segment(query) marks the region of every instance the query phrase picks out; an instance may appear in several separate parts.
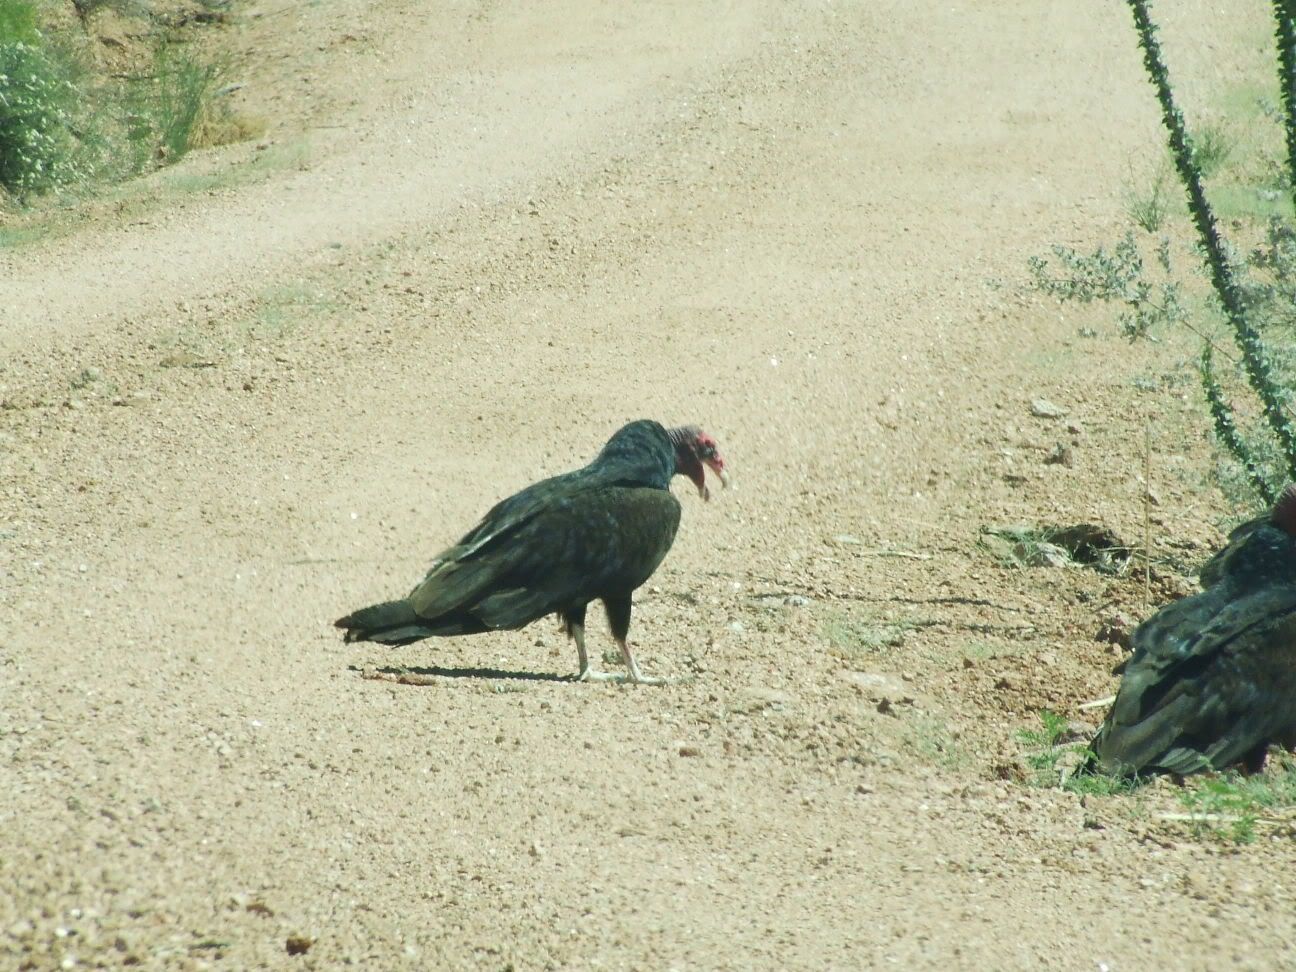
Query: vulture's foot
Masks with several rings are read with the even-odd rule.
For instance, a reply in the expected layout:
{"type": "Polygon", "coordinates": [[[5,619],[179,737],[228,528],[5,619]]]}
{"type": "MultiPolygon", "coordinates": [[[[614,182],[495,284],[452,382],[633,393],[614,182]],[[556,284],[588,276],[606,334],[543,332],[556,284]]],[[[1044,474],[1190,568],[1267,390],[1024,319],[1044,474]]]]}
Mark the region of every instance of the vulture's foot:
{"type": "Polygon", "coordinates": [[[666,677],[646,676],[640,670],[634,658],[628,641],[617,639],[617,644],[621,651],[627,670],[626,680],[635,684],[658,685],[670,684],[672,680],[666,677]]]}
{"type": "Polygon", "coordinates": [[[574,679],[579,682],[622,682],[626,680],[626,676],[616,673],[612,673],[595,670],[587,666],[585,666],[574,679]]]}
{"type": "Polygon", "coordinates": [[[633,672],[622,673],[604,672],[591,669],[586,669],[574,677],[577,682],[606,682],[651,685],[663,685],[672,684],[674,680],[666,677],[646,676],[636,668],[633,672]]]}

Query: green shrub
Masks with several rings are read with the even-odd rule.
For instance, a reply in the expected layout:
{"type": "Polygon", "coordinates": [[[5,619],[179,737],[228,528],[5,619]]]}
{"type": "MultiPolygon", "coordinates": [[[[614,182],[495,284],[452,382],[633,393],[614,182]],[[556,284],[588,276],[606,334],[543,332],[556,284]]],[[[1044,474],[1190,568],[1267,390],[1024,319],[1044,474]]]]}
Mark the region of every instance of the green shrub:
{"type": "Polygon", "coordinates": [[[40,38],[37,28],[36,11],[34,5],[26,0],[6,0],[0,7],[0,45],[17,42],[38,43],[40,38]]]}
{"type": "MultiPolygon", "coordinates": [[[[1089,255],[1054,246],[1052,259],[1034,258],[1030,265],[1037,288],[1062,300],[1103,301],[1124,306],[1120,324],[1129,339],[1153,337],[1162,326],[1184,327],[1202,338],[1199,373],[1215,437],[1223,458],[1216,479],[1229,496],[1268,506],[1286,482],[1296,479],[1296,416],[1291,389],[1296,385],[1296,228],[1288,215],[1272,215],[1257,247],[1241,253],[1222,236],[1216,212],[1204,189],[1204,176],[1221,173],[1237,146],[1226,124],[1203,125],[1191,134],[1175,98],[1146,0],[1127,0],[1165,127],[1171,159],[1197,236],[1197,270],[1209,285],[1209,296],[1188,301],[1180,274],[1171,267],[1168,239],[1155,244],[1155,264],[1144,256],[1154,248],[1149,238],[1139,243],[1130,232],[1111,250],[1100,247],[1089,255]]],[[[1278,183],[1296,194],[1296,2],[1288,0],[1273,0],[1281,110],[1273,112],[1281,119],[1289,148],[1278,183]]],[[[1129,209],[1130,218],[1151,235],[1164,222],[1160,178],[1149,195],[1136,199],[1129,209]]],[[[1231,219],[1231,228],[1258,237],[1252,226],[1231,219]]]]}
{"type": "Polygon", "coordinates": [[[221,80],[221,73],[216,64],[201,62],[174,45],[161,48],[156,59],[156,106],[155,121],[158,127],[158,139],[168,161],[178,160],[197,144],[196,139],[201,121],[221,80]]]}
{"type": "MultiPolygon", "coordinates": [[[[193,55],[175,30],[165,29],[155,17],[147,22],[155,38],[151,66],[136,78],[99,78],[82,69],[75,45],[85,38],[49,35],[41,30],[42,0],[0,0],[0,188],[20,200],[55,188],[89,182],[123,180],[162,164],[174,163],[194,148],[238,140],[259,131],[251,121],[234,115],[217,95],[225,78],[223,66],[193,55]]],[[[82,16],[105,2],[127,13],[139,11],[126,0],[78,3],[82,16]]]]}
{"type": "Polygon", "coordinates": [[[36,8],[29,0],[6,0],[0,7],[0,187],[20,197],[59,185],[80,181],[88,177],[90,165],[76,122],[81,97],[76,83],[77,69],[71,58],[46,40],[37,27],[36,8]]]}

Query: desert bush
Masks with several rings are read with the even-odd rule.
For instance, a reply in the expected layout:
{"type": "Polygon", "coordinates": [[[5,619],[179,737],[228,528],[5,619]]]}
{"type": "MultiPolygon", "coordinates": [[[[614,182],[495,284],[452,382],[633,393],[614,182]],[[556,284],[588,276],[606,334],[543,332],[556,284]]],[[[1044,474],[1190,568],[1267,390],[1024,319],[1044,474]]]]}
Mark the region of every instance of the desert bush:
{"type": "Polygon", "coordinates": [[[37,26],[37,8],[30,0],[6,0],[0,7],[0,187],[19,197],[83,179],[89,175],[90,166],[77,123],[79,105],[78,70],[73,59],[44,36],[37,26]]]}
{"type": "Polygon", "coordinates": [[[150,114],[157,146],[165,161],[176,161],[197,145],[203,119],[213,113],[212,103],[214,94],[223,81],[221,69],[216,64],[199,60],[178,45],[162,44],[155,58],[155,72],[150,86],[151,108],[150,114]]]}
{"type": "MultiPolygon", "coordinates": [[[[1258,503],[1271,504],[1285,481],[1296,480],[1296,432],[1290,389],[1296,385],[1296,232],[1288,215],[1271,216],[1252,250],[1243,257],[1220,233],[1218,220],[1203,185],[1205,175],[1216,175],[1228,162],[1236,146],[1225,123],[1202,126],[1193,138],[1178,106],[1146,0],[1128,0],[1148,74],[1160,105],[1171,161],[1186,198],[1201,261],[1197,268],[1206,285],[1200,299],[1188,299],[1189,287],[1172,264],[1170,239],[1150,240],[1162,223],[1159,186],[1129,214],[1148,236],[1138,242],[1131,231],[1115,247],[1086,254],[1055,246],[1051,257],[1030,261],[1036,287],[1063,300],[1102,301],[1123,305],[1121,328],[1129,339],[1153,338],[1162,327],[1184,327],[1202,338],[1199,373],[1215,439],[1225,459],[1217,475],[1218,483],[1234,496],[1244,492],[1258,503]],[[1144,259],[1148,250],[1155,250],[1155,262],[1144,259]]],[[[1277,112],[1288,146],[1279,181],[1285,189],[1296,193],[1296,2],[1273,0],[1281,111],[1277,112]]]]}
{"type": "MultiPolygon", "coordinates": [[[[21,200],[38,193],[71,184],[125,179],[154,167],[179,160],[193,148],[237,140],[256,130],[231,114],[219,96],[226,77],[223,65],[194,54],[176,32],[149,20],[157,36],[148,68],[133,77],[96,77],[81,68],[73,43],[67,38],[55,40],[40,29],[41,0],[0,0],[0,188],[21,200]]],[[[99,5],[147,16],[145,9],[125,0],[89,0],[77,8],[83,19],[99,5]]]]}

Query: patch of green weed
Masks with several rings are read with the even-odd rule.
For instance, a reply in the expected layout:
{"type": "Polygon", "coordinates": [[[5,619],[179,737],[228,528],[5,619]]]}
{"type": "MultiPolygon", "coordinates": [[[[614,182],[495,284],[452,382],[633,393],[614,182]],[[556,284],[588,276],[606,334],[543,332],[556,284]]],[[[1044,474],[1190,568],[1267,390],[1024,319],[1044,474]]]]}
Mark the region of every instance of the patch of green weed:
{"type": "Polygon", "coordinates": [[[288,335],[307,319],[335,312],[339,306],[333,298],[318,288],[302,283],[295,283],[275,287],[263,292],[255,313],[245,327],[250,336],[265,340],[278,340],[288,335]]]}
{"type": "Polygon", "coordinates": [[[1139,191],[1127,186],[1125,196],[1125,209],[1128,216],[1147,233],[1159,232],[1172,210],[1178,201],[1174,194],[1175,184],[1168,164],[1163,163],[1157,170],[1150,183],[1144,190],[1139,191]]]}
{"type": "Polygon", "coordinates": [[[934,716],[926,715],[916,715],[906,719],[901,738],[902,745],[915,756],[927,763],[951,769],[966,763],[965,755],[947,724],[934,716]]]}
{"type": "Polygon", "coordinates": [[[44,239],[53,234],[53,228],[46,224],[32,224],[34,225],[10,226],[0,226],[0,249],[20,247],[44,239]]]}
{"type": "Polygon", "coordinates": [[[1251,843],[1256,839],[1258,826],[1276,811],[1288,810],[1296,806],[1296,764],[1290,756],[1276,761],[1265,773],[1246,776],[1232,772],[1200,779],[1181,793],[1180,799],[1192,818],[1188,822],[1196,834],[1237,843],[1251,843]]]}
{"type": "Polygon", "coordinates": [[[1236,144],[1236,139],[1224,125],[1217,123],[1203,125],[1192,137],[1192,157],[1204,177],[1209,178],[1219,173],[1234,151],[1236,144]]]}
{"type": "Polygon", "coordinates": [[[308,148],[304,139],[281,145],[275,145],[257,153],[249,160],[237,165],[228,165],[215,172],[192,172],[172,170],[159,176],[159,184],[168,190],[183,193],[194,193],[223,190],[237,186],[250,185],[263,180],[274,172],[303,166],[308,158],[308,148]]]}
{"type": "Polygon", "coordinates": [[[1262,221],[1277,217],[1290,219],[1293,213],[1290,195],[1269,186],[1262,186],[1240,183],[1222,183],[1212,189],[1211,199],[1220,213],[1231,219],[1244,219],[1262,221]]]}
{"type": "MultiPolygon", "coordinates": [[[[1061,784],[1063,789],[1080,795],[1107,796],[1132,793],[1138,786],[1140,781],[1136,778],[1116,776],[1097,772],[1090,769],[1072,774],[1061,784]]],[[[1083,750],[1083,745],[1077,745],[1077,749],[1083,750]]]]}
{"type": "Polygon", "coordinates": [[[904,644],[907,633],[925,625],[919,619],[880,619],[869,617],[856,617],[843,613],[830,615],[821,626],[821,634],[839,656],[847,660],[852,660],[864,655],[877,653],[885,649],[899,647],[904,644]]]}
{"type": "Polygon", "coordinates": [[[1032,773],[1030,783],[1035,786],[1046,787],[1060,786],[1066,791],[1084,795],[1105,796],[1131,792],[1137,785],[1137,780],[1097,773],[1087,765],[1087,742],[1062,743],[1069,726],[1067,718],[1044,708],[1038,713],[1039,727],[1019,730],[1018,738],[1025,750],[1024,758],[1032,773]],[[1061,779],[1064,764],[1070,769],[1065,778],[1061,779]]]}

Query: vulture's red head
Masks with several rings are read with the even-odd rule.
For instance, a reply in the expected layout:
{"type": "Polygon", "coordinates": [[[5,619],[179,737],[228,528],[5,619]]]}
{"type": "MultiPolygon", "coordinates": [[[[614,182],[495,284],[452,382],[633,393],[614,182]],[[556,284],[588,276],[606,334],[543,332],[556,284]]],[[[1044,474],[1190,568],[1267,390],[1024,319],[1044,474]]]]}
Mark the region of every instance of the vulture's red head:
{"type": "Polygon", "coordinates": [[[730,480],[724,459],[720,456],[716,440],[696,426],[682,426],[669,429],[668,434],[675,447],[676,461],[676,473],[687,476],[696,486],[701,497],[706,501],[710,495],[705,476],[705,469],[709,468],[719,479],[723,488],[728,488],[730,480]]]}
{"type": "Polygon", "coordinates": [[[1289,535],[1296,538],[1296,484],[1289,484],[1285,488],[1277,501],[1271,514],[1272,522],[1289,535]]]}

